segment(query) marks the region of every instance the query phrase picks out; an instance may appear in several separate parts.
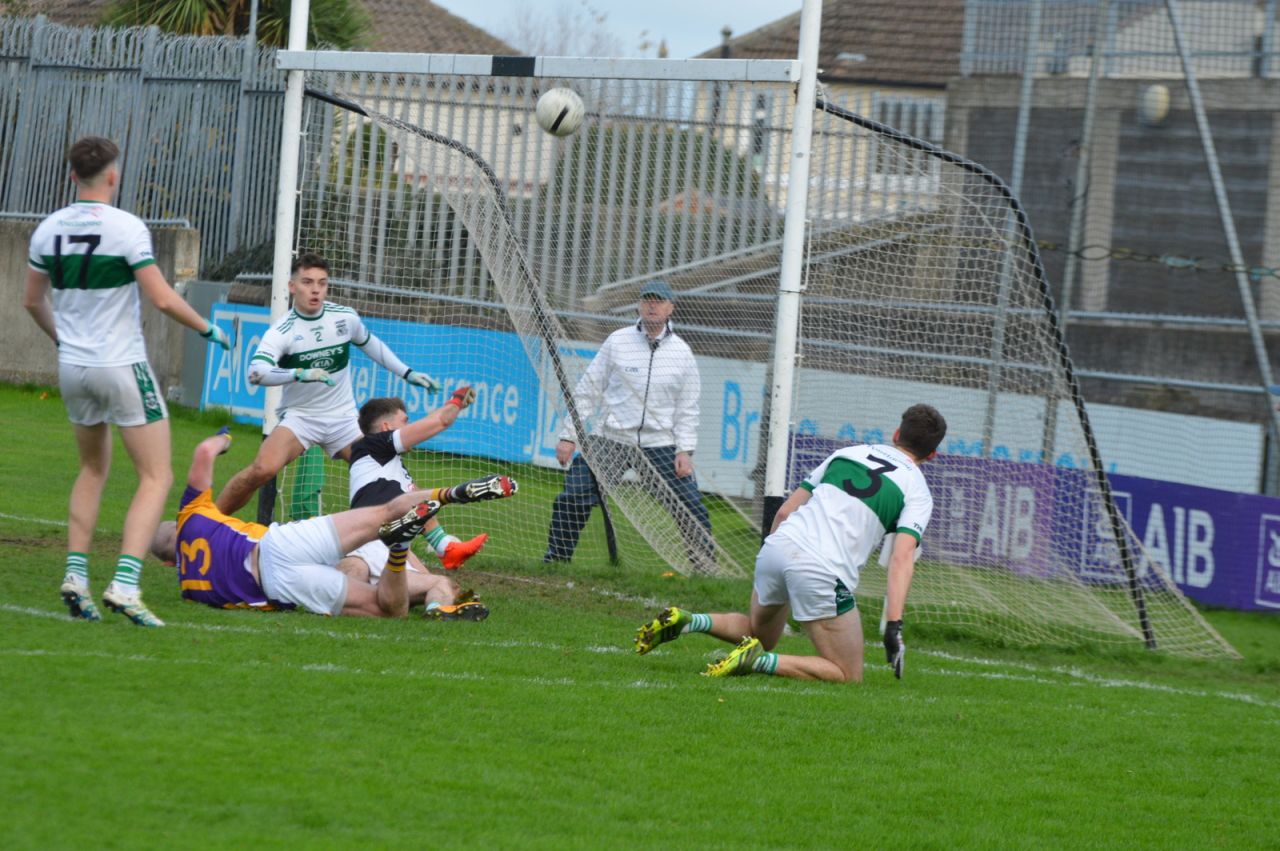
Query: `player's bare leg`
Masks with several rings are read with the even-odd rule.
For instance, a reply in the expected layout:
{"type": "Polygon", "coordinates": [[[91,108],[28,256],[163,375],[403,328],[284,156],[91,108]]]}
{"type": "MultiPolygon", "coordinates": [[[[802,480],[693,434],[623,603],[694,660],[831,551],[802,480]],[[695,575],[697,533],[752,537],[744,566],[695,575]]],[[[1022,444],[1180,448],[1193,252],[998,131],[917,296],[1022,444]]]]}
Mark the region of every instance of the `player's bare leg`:
{"type": "Polygon", "coordinates": [[[122,441],[132,460],[138,476],[138,486],[125,518],[121,553],[141,559],[148,552],[164,511],[165,503],[173,483],[169,421],[164,419],[149,424],[119,429],[122,441]]]}
{"type": "Polygon", "coordinates": [[[69,498],[68,523],[68,546],[65,572],[59,592],[72,617],[92,621],[101,619],[91,594],[88,572],[88,556],[99,513],[102,493],[109,474],[112,447],[109,426],[105,423],[92,426],[75,425],[74,429],[80,461],[80,468],[69,498]]]}
{"type": "Polygon", "coordinates": [[[74,429],[80,460],[80,469],[70,494],[68,534],[68,548],[73,551],[87,553],[91,545],[101,503],[101,496],[109,474],[112,450],[110,427],[104,423],[91,426],[75,425],[74,429]]]}
{"type": "Polygon", "coordinates": [[[422,503],[433,501],[433,494],[440,489],[429,491],[416,491],[403,494],[383,505],[358,508],[330,515],[339,537],[339,546],[342,552],[350,552],[378,537],[380,527],[404,516],[409,510],[422,503]]]}
{"type": "Polygon", "coordinates": [[[337,569],[347,576],[349,580],[366,584],[371,584],[371,572],[367,563],[361,557],[348,555],[338,563],[337,569]]]}
{"type": "Polygon", "coordinates": [[[303,453],[304,448],[293,432],[283,425],[278,425],[263,442],[253,462],[235,475],[224,487],[215,500],[218,509],[230,516],[247,504],[257,490],[303,453]]]}
{"type": "Polygon", "coordinates": [[[864,642],[858,609],[854,609],[834,618],[802,623],[817,652],[818,656],[779,655],[774,674],[799,679],[814,679],[835,682],[862,682],[863,672],[864,642]]]}
{"type": "Polygon", "coordinates": [[[753,591],[750,616],[740,613],[695,613],[673,607],[666,608],[652,621],[639,627],[635,640],[636,653],[645,654],[660,644],[672,641],[688,632],[702,632],[729,643],[738,644],[745,638],[754,637],[763,650],[773,650],[784,631],[791,610],[788,604],[763,606],[753,591]]]}
{"type": "MultiPolygon", "coordinates": [[[[430,573],[420,559],[414,553],[410,552],[405,572],[406,576],[408,597],[410,607],[435,603],[442,605],[454,604],[458,588],[448,577],[430,573]]],[[[373,578],[370,566],[360,556],[347,556],[336,566],[351,580],[376,586],[378,580],[373,578]]]]}

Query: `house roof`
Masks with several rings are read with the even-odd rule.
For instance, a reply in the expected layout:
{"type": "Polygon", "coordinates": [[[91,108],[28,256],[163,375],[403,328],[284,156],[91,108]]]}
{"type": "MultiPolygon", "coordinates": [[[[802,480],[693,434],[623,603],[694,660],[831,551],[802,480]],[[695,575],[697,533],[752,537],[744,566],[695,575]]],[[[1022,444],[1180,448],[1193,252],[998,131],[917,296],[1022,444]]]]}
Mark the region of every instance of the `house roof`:
{"type": "MultiPolygon", "coordinates": [[[[369,14],[368,49],[388,52],[461,53],[505,55],[519,54],[518,50],[482,29],[447,11],[429,0],[358,0],[369,14]]],[[[54,22],[75,26],[94,26],[114,0],[30,0],[27,4],[33,14],[45,14],[54,22]]]]}
{"type": "Polygon", "coordinates": [[[369,49],[390,52],[489,54],[496,55],[517,55],[521,52],[505,42],[428,0],[360,0],[370,15],[369,49]]]}
{"type": "MultiPolygon", "coordinates": [[[[914,86],[943,87],[950,78],[958,76],[964,21],[964,0],[824,0],[819,55],[821,79],[827,82],[862,82],[914,86]],[[862,54],[864,62],[836,58],[841,53],[862,54]]],[[[800,15],[799,11],[729,40],[729,55],[734,58],[794,59],[798,52],[800,15]]],[[[723,54],[719,46],[700,54],[698,58],[720,58],[723,54]]]]}

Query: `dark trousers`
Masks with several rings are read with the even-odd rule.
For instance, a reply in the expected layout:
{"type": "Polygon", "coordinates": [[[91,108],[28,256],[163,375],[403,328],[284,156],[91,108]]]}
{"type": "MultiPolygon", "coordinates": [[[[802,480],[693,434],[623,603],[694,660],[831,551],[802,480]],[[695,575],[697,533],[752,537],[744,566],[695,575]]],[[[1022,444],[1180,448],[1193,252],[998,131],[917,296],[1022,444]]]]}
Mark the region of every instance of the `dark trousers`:
{"type": "MultiPolygon", "coordinates": [[[[568,560],[572,557],[582,531],[597,501],[594,476],[582,455],[578,454],[574,458],[566,475],[564,488],[554,501],[545,560],[568,560]]],[[[697,536],[701,539],[690,543],[690,553],[700,558],[713,558],[709,514],[702,502],[695,475],[677,477],[675,471],[675,446],[627,447],[610,441],[608,460],[618,476],[635,465],[641,452],[678,498],[691,512],[706,534],[697,536]],[[629,463],[616,464],[619,453],[629,458],[629,463]]]]}

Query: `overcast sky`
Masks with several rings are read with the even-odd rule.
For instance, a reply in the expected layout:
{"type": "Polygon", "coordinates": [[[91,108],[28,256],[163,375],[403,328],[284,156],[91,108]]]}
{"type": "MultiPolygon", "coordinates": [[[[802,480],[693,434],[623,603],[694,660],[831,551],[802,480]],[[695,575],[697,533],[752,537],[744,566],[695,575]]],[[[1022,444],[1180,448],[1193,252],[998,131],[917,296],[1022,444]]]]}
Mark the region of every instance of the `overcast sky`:
{"type": "MultiPolygon", "coordinates": [[[[727,24],[737,36],[800,10],[802,0],[586,0],[590,5],[607,16],[605,26],[616,36],[623,47],[623,55],[654,55],[652,51],[642,54],[638,49],[644,30],[654,43],[665,37],[672,58],[687,58],[719,45],[721,38],[720,32],[727,24]]],[[[576,12],[581,6],[581,0],[432,0],[438,5],[495,35],[510,31],[509,23],[520,9],[545,10],[548,16],[554,16],[558,8],[565,7],[576,12]]]]}

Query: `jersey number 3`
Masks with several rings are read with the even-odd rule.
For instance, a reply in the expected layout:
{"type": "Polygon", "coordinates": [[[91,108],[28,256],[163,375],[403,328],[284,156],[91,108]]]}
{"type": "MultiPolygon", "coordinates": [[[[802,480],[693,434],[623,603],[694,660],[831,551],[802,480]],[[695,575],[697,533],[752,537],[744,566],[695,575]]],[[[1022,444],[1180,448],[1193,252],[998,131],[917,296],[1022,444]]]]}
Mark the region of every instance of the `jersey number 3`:
{"type": "Polygon", "coordinates": [[[873,455],[868,455],[866,459],[879,465],[873,468],[867,468],[866,472],[869,480],[865,487],[857,487],[851,479],[845,479],[842,483],[843,490],[850,495],[859,498],[868,498],[877,493],[883,484],[882,475],[898,468],[891,463],[873,455]]]}

